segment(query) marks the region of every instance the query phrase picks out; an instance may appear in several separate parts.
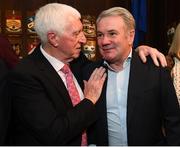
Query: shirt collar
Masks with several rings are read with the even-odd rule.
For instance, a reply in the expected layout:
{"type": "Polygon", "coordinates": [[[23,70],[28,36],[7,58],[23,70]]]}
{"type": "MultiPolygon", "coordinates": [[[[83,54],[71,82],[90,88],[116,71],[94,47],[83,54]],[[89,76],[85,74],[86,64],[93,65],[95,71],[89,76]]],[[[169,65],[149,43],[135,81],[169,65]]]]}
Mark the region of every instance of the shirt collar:
{"type": "Polygon", "coordinates": [[[40,49],[42,53],[45,57],[50,63],[57,72],[64,66],[64,63],[54,57],[50,55],[43,49],[42,45],[40,45],[40,49]]]}
{"type": "MultiPolygon", "coordinates": [[[[131,60],[132,58],[132,48],[128,56],[125,60],[123,64],[123,69],[126,67],[131,60]]],[[[107,61],[106,62],[105,60],[103,64],[107,66],[109,70],[116,72],[109,64],[107,61]]]]}

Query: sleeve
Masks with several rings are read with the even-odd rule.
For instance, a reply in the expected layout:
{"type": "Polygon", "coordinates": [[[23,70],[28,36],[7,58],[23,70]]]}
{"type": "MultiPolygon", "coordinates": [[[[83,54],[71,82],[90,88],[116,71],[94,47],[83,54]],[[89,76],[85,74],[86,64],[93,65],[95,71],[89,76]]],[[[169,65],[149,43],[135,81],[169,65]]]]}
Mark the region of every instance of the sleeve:
{"type": "Polygon", "coordinates": [[[80,102],[77,106],[69,108],[64,104],[63,100],[48,80],[44,84],[42,79],[36,76],[23,73],[15,73],[10,76],[8,83],[9,83],[9,90],[13,104],[13,113],[17,119],[16,121],[23,127],[27,130],[29,134],[30,134],[40,142],[44,145],[64,145],[68,144],[68,142],[81,135],[84,130],[96,120],[95,110],[94,106],[91,101],[85,99],[80,102]],[[60,100],[57,102],[60,104],[57,104],[53,101],[54,97],[59,97],[60,100]]]}
{"type": "Polygon", "coordinates": [[[173,84],[172,79],[171,79],[169,71],[166,68],[161,70],[161,90],[162,104],[164,112],[164,125],[165,129],[166,139],[168,145],[180,145],[180,112],[179,105],[177,99],[177,98],[173,84]]]}

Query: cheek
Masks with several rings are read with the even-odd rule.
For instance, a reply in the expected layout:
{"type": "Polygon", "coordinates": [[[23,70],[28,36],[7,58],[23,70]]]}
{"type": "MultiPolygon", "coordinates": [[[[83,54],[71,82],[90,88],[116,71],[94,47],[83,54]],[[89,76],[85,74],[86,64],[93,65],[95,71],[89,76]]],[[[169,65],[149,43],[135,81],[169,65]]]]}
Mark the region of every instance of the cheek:
{"type": "Polygon", "coordinates": [[[102,49],[99,48],[100,55],[101,54],[103,54],[104,53],[102,49]]]}
{"type": "Polygon", "coordinates": [[[69,44],[73,47],[78,47],[76,46],[80,43],[79,42],[78,40],[72,40],[69,44]]]}
{"type": "Polygon", "coordinates": [[[101,40],[99,39],[97,39],[97,42],[98,46],[101,46],[101,40]]]}
{"type": "Polygon", "coordinates": [[[66,43],[66,48],[70,50],[74,49],[74,48],[76,44],[77,43],[73,41],[69,41],[67,42],[66,43]]]}

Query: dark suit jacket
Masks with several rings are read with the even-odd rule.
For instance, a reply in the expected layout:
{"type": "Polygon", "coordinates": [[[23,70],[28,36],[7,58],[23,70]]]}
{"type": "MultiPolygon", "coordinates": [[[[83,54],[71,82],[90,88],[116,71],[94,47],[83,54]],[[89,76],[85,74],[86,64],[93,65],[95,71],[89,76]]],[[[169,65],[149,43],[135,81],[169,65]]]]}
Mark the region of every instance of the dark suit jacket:
{"type": "Polygon", "coordinates": [[[0,59],[0,145],[4,145],[5,141],[6,131],[7,133],[8,124],[10,116],[10,101],[7,96],[5,92],[3,91],[6,91],[6,77],[8,73],[9,69],[3,60],[0,59]]]}
{"type": "MultiPolygon", "coordinates": [[[[127,111],[127,123],[128,141],[128,145],[180,145],[180,116],[178,104],[175,92],[170,76],[169,72],[164,68],[159,68],[154,65],[150,59],[147,60],[149,61],[145,64],[142,63],[137,54],[133,51],[133,56],[131,61],[129,83],[128,88],[127,111]],[[166,137],[164,137],[162,130],[162,126],[163,124],[166,132],[166,137]]],[[[90,143],[98,145],[108,145],[108,138],[106,106],[106,87],[107,82],[106,80],[101,96],[96,105],[98,118],[97,122],[89,128],[90,132],[90,143]]],[[[88,79],[94,68],[98,67],[103,65],[103,61],[99,61],[96,63],[94,63],[85,68],[84,77],[86,79],[88,79]]]]}
{"type": "MultiPolygon", "coordinates": [[[[95,107],[91,101],[87,99],[82,100],[77,106],[73,107],[71,100],[62,80],[48,61],[42,54],[37,47],[34,52],[29,56],[21,61],[9,76],[8,83],[10,94],[11,99],[12,97],[12,123],[11,130],[8,136],[10,141],[9,144],[12,145],[80,145],[81,143],[82,132],[89,126],[96,121],[96,116],[95,107]]],[[[81,87],[82,81],[81,81],[82,76],[81,72],[82,68],[87,62],[85,58],[81,55],[79,59],[75,60],[71,63],[71,67],[76,77],[80,82],[81,87]]]]}

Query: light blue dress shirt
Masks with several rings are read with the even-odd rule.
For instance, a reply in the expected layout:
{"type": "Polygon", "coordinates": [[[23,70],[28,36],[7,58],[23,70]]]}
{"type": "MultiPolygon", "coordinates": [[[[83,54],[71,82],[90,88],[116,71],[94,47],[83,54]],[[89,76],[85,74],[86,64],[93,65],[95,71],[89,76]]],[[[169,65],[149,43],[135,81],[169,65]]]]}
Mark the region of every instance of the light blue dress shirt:
{"type": "Polygon", "coordinates": [[[123,68],[121,71],[117,72],[113,71],[113,70],[105,61],[105,64],[107,64],[109,70],[108,71],[107,91],[106,94],[107,101],[106,99],[107,106],[107,110],[108,128],[108,133],[109,145],[112,146],[117,146],[121,145],[126,146],[128,145],[127,136],[127,115],[126,117],[127,111],[127,101],[128,85],[129,81],[130,63],[132,55],[132,51],[131,51],[127,59],[124,61],[123,68]]]}

